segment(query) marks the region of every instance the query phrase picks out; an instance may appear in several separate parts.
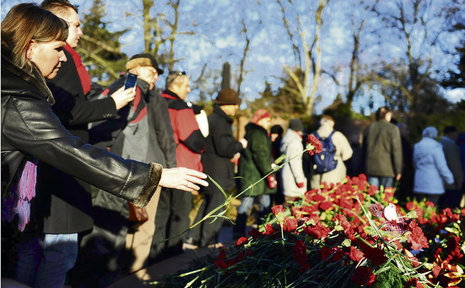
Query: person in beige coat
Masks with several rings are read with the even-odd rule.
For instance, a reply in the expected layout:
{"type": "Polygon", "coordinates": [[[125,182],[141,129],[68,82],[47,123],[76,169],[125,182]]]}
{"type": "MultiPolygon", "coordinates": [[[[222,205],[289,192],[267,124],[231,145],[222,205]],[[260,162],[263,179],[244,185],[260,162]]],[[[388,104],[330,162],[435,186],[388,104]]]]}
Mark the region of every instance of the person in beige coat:
{"type": "Polygon", "coordinates": [[[302,164],[302,155],[304,150],[302,138],[302,132],[304,127],[300,119],[296,118],[290,120],[288,128],[285,135],[282,140],[280,150],[282,154],[286,155],[286,163],[280,171],[282,180],[280,185],[282,185],[285,202],[293,200],[294,198],[303,196],[307,190],[307,180],[304,173],[302,164]]]}
{"type": "Polygon", "coordinates": [[[311,189],[319,188],[322,182],[330,183],[334,183],[341,182],[345,178],[346,174],[346,167],[344,162],[352,157],[353,151],[347,138],[340,132],[334,130],[335,121],[332,117],[327,115],[323,115],[320,121],[320,128],[316,131],[320,137],[324,139],[328,137],[333,131],[332,140],[336,150],[334,159],[338,161],[337,166],[335,169],[325,173],[320,174],[314,173],[311,179],[311,189]]]}

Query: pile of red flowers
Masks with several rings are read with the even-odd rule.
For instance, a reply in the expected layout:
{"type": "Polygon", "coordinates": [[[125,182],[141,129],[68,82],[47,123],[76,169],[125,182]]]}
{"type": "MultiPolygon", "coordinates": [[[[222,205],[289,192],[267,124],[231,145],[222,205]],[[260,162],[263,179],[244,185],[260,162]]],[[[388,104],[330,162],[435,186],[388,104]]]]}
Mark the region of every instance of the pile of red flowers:
{"type": "Polygon", "coordinates": [[[361,175],[334,185],[323,184],[321,188],[306,192],[304,196],[289,203],[288,208],[281,205],[273,207],[264,224],[238,239],[236,245],[222,250],[217,258],[202,260],[200,265],[183,274],[169,277],[159,285],[172,287],[465,287],[463,277],[465,245],[463,236],[465,211],[452,211],[448,209],[440,211],[429,202],[409,202],[405,209],[395,205],[394,190],[389,188],[380,191],[367,182],[366,176],[361,175]]]}

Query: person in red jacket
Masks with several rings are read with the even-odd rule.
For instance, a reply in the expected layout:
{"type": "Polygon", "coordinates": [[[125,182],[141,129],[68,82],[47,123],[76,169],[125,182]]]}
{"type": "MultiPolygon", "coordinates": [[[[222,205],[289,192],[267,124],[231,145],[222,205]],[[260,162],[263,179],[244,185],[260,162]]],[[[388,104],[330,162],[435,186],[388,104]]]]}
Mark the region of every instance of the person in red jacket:
{"type": "MultiPolygon", "coordinates": [[[[196,121],[194,111],[189,107],[185,101],[189,92],[191,91],[189,78],[185,72],[177,71],[171,71],[166,78],[166,89],[162,92],[161,96],[167,101],[169,113],[176,145],[176,157],[177,167],[185,167],[199,171],[203,171],[203,167],[201,161],[201,155],[205,148],[206,141],[202,134],[196,121]]],[[[163,190],[160,196],[159,204],[155,220],[155,225],[158,232],[153,239],[151,252],[149,258],[149,263],[155,260],[158,260],[181,253],[182,249],[183,239],[182,234],[187,231],[190,223],[189,216],[191,210],[192,194],[177,190],[172,190],[170,194],[163,190]],[[166,241],[162,240],[170,239],[166,241]]]]}

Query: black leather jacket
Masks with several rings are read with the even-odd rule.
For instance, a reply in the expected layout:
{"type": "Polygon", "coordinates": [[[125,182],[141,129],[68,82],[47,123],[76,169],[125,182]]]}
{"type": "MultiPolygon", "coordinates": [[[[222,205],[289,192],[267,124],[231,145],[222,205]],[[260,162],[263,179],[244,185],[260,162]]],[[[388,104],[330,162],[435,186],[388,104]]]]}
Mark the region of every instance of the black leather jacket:
{"type": "Polygon", "coordinates": [[[83,180],[88,183],[122,198],[129,200],[138,206],[145,206],[149,201],[158,186],[162,171],[162,166],[154,163],[148,164],[124,159],[107,151],[85,143],[81,139],[70,134],[62,125],[51,109],[54,100],[42,77],[31,74],[17,67],[10,61],[11,57],[9,50],[6,46],[2,45],[1,80],[1,135],[2,195],[8,191],[12,183],[17,181],[27,159],[35,159],[42,161],[66,173],[83,180]]]}

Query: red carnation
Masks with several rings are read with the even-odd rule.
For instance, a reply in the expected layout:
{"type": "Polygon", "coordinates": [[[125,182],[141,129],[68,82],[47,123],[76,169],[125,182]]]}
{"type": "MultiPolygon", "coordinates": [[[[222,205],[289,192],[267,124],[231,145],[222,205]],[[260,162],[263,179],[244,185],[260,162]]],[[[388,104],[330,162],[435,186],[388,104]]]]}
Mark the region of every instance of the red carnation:
{"type": "Polygon", "coordinates": [[[330,247],[323,246],[321,250],[321,259],[324,260],[329,259],[327,258],[331,257],[330,261],[332,262],[336,262],[342,259],[342,257],[344,254],[344,252],[340,249],[336,247],[328,248],[330,247]]]}
{"type": "Polygon", "coordinates": [[[247,242],[248,238],[245,237],[241,237],[237,239],[236,244],[238,246],[239,246],[247,242]]]}
{"type": "Polygon", "coordinates": [[[316,136],[310,134],[310,135],[307,136],[307,144],[311,144],[314,148],[314,149],[308,151],[309,154],[312,155],[316,154],[321,153],[322,149],[322,144],[319,139],[315,137],[316,136]]]}
{"type": "Polygon", "coordinates": [[[449,238],[447,242],[447,243],[449,258],[453,259],[454,257],[458,260],[462,259],[463,257],[463,255],[460,250],[460,237],[458,236],[454,236],[450,238],[449,238]]]}
{"type": "Polygon", "coordinates": [[[283,206],[284,205],[276,205],[271,208],[274,215],[277,215],[284,212],[285,210],[283,206]]]}
{"type": "Polygon", "coordinates": [[[314,194],[310,199],[316,202],[323,202],[326,198],[320,194],[316,193],[318,194],[314,194]]]}
{"type": "Polygon", "coordinates": [[[306,232],[309,235],[315,238],[316,239],[321,239],[327,237],[329,233],[331,230],[328,228],[324,226],[319,222],[314,226],[315,227],[309,226],[307,227],[306,232]]]}
{"type": "Polygon", "coordinates": [[[248,236],[249,235],[256,239],[257,238],[258,238],[263,235],[258,231],[259,230],[255,228],[253,229],[252,230],[248,232],[248,236]]]}
{"type": "Polygon", "coordinates": [[[435,264],[434,265],[432,271],[435,278],[438,277],[441,271],[441,267],[435,264]]]}
{"type": "Polygon", "coordinates": [[[217,260],[214,261],[214,264],[219,267],[223,269],[225,269],[229,266],[227,262],[225,261],[224,260],[226,256],[226,251],[223,249],[221,249],[220,253],[217,260]]]}
{"type": "Polygon", "coordinates": [[[374,196],[378,191],[378,189],[376,185],[370,185],[370,186],[367,192],[370,196],[374,196]]]}
{"type": "Polygon", "coordinates": [[[335,207],[333,207],[333,203],[329,201],[324,201],[319,204],[319,208],[323,210],[324,211],[331,210],[335,207]]]}
{"type": "Polygon", "coordinates": [[[357,268],[356,268],[352,277],[351,278],[352,281],[360,285],[371,285],[375,282],[376,278],[376,276],[372,273],[370,268],[368,267],[359,267],[357,268]]]}
{"type": "Polygon", "coordinates": [[[286,232],[291,232],[295,230],[298,226],[298,220],[294,218],[288,217],[287,216],[284,220],[283,230],[286,232]]]}
{"type": "Polygon", "coordinates": [[[268,223],[265,227],[265,231],[266,229],[265,234],[267,235],[271,235],[275,233],[276,232],[278,231],[274,229],[273,225],[268,223]]]}
{"type": "Polygon", "coordinates": [[[373,264],[374,265],[378,266],[383,264],[387,261],[387,257],[386,257],[384,252],[382,249],[370,247],[371,246],[364,244],[366,243],[360,242],[360,247],[364,253],[366,258],[368,258],[373,264]]]}
{"type": "Polygon", "coordinates": [[[429,207],[433,207],[431,208],[435,207],[435,204],[434,203],[430,201],[426,201],[425,205],[429,207]]]}
{"type": "Polygon", "coordinates": [[[415,221],[413,221],[409,224],[409,228],[412,232],[408,235],[407,240],[412,245],[412,249],[415,250],[419,250],[423,248],[427,248],[429,247],[428,240],[425,236],[422,230],[415,221]]]}
{"type": "Polygon", "coordinates": [[[297,240],[295,241],[295,245],[293,248],[293,257],[299,265],[301,267],[301,271],[309,268],[309,266],[307,262],[307,257],[306,248],[302,240],[297,240]]]}
{"type": "Polygon", "coordinates": [[[415,209],[415,203],[412,201],[411,201],[407,203],[406,206],[407,210],[412,211],[415,209]]]}
{"type": "Polygon", "coordinates": [[[364,255],[364,253],[353,246],[351,246],[349,256],[353,261],[358,262],[363,259],[364,255]]]}

